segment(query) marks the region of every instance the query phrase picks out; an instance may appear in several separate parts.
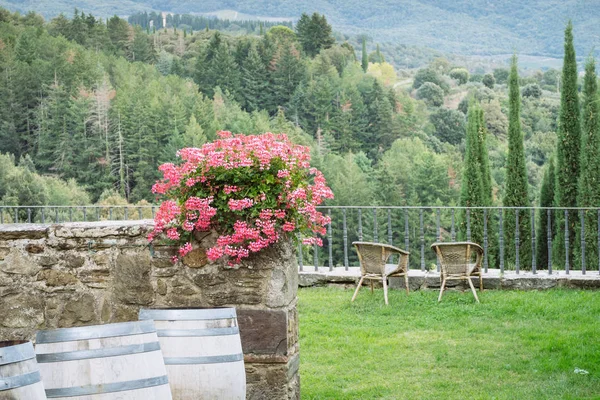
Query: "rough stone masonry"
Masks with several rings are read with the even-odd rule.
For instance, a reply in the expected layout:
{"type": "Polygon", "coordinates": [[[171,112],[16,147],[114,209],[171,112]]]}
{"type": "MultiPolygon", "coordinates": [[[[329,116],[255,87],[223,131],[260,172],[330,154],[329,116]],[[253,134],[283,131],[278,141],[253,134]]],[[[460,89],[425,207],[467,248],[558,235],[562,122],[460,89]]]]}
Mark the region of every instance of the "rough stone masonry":
{"type": "Polygon", "coordinates": [[[149,246],[146,236],[152,228],[152,221],[130,221],[74,223],[58,225],[0,225],[0,336],[1,340],[24,339],[33,340],[36,330],[137,320],[139,308],[236,307],[245,359],[248,399],[298,399],[300,393],[297,300],[298,275],[296,258],[291,243],[283,243],[262,252],[257,257],[234,268],[208,262],[203,249],[216,239],[214,234],[200,238],[200,245],[181,262],[174,264],[170,261],[176,249],[166,246],[149,246]]]}

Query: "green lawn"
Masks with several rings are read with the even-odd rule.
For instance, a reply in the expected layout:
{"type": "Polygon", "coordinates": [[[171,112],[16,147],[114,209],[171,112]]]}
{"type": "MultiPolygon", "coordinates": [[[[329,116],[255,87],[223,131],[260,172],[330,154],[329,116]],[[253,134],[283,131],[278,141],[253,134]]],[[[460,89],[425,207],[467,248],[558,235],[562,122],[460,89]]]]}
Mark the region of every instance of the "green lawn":
{"type": "Polygon", "coordinates": [[[600,293],[592,291],[558,290],[538,291],[485,291],[480,295],[481,304],[475,303],[471,293],[446,291],[442,303],[437,304],[438,291],[416,291],[407,296],[403,291],[390,291],[390,306],[385,307],[381,288],[372,294],[365,286],[354,303],[350,303],[352,291],[338,288],[307,288],[299,290],[301,399],[600,399],[600,293]],[[573,373],[576,368],[588,371],[587,375],[573,373]]]}

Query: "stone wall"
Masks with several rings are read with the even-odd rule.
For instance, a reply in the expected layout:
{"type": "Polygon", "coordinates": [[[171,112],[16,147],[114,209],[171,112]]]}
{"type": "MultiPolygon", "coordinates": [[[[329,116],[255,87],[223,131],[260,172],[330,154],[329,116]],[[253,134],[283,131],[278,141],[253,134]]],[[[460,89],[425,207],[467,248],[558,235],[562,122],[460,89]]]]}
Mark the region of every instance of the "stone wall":
{"type": "Polygon", "coordinates": [[[1,340],[20,339],[33,339],[36,330],[137,320],[138,311],[141,307],[158,308],[183,307],[236,307],[245,359],[249,399],[299,399],[299,364],[297,298],[298,276],[293,246],[289,243],[283,243],[262,253],[255,259],[233,268],[220,264],[209,263],[202,248],[215,240],[214,234],[199,238],[204,246],[198,247],[181,262],[174,264],[169,260],[176,250],[166,246],[149,246],[145,235],[152,229],[152,221],[120,221],[51,225],[0,225],[0,336],[1,340]]]}

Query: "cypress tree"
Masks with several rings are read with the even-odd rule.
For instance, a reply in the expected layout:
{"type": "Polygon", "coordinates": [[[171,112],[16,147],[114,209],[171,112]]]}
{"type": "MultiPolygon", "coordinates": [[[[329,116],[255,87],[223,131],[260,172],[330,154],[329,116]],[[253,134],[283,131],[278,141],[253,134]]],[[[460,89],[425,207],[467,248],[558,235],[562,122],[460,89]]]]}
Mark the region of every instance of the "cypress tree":
{"type": "MultiPolygon", "coordinates": [[[[485,197],[483,190],[482,167],[480,153],[481,149],[479,137],[479,125],[480,121],[479,112],[479,106],[476,104],[471,104],[468,113],[468,120],[466,132],[465,153],[463,165],[463,176],[461,184],[460,206],[465,207],[472,207],[484,205],[485,197]]],[[[471,240],[478,243],[482,243],[483,239],[483,214],[481,210],[472,210],[470,212],[469,224],[471,233],[471,240]]],[[[463,240],[467,238],[467,214],[465,209],[461,209],[459,213],[459,237],[463,240]]]]}
{"type": "MultiPolygon", "coordinates": [[[[583,129],[581,153],[581,175],[579,180],[578,207],[600,207],[600,156],[600,126],[598,118],[599,105],[595,60],[591,57],[587,60],[584,81],[583,118],[583,129]]],[[[584,220],[584,237],[586,242],[585,261],[590,268],[598,266],[598,244],[597,212],[593,210],[586,210],[584,220]]],[[[581,227],[579,222],[576,232],[575,255],[574,262],[575,266],[581,265],[581,227]]]]}
{"type": "MultiPolygon", "coordinates": [[[[538,215],[536,250],[536,254],[537,266],[541,269],[547,267],[549,263],[548,250],[548,223],[547,210],[541,209],[538,215]]],[[[544,208],[553,206],[555,189],[555,176],[554,159],[550,158],[549,162],[545,171],[542,182],[540,192],[540,207],[544,208]]],[[[552,218],[550,224],[551,232],[554,232],[554,228],[552,218]]]]}
{"type": "MultiPolygon", "coordinates": [[[[577,68],[575,50],[573,45],[572,24],[570,20],[565,30],[565,50],[562,75],[562,81],[561,102],[558,125],[558,133],[556,167],[556,177],[555,206],[560,207],[577,207],[577,198],[579,173],[581,129],[580,124],[580,114],[577,83],[577,68]]],[[[557,212],[556,227],[556,234],[554,242],[553,255],[558,265],[564,265],[566,260],[565,247],[565,225],[564,212],[557,212]]],[[[577,212],[569,211],[568,218],[567,237],[569,241],[568,252],[570,263],[572,265],[575,240],[575,230],[578,217],[577,212]]]]}
{"type": "Polygon", "coordinates": [[[367,72],[368,66],[368,57],[366,47],[366,40],[363,36],[362,43],[362,60],[361,65],[364,72],[367,72]]]}
{"type": "MultiPolygon", "coordinates": [[[[503,201],[504,207],[518,207],[529,206],[528,185],[520,117],[520,98],[519,81],[517,69],[517,57],[513,54],[511,70],[509,77],[509,116],[508,139],[509,143],[506,170],[506,178],[505,195],[503,201]]],[[[519,263],[525,267],[530,266],[532,253],[530,240],[531,236],[530,214],[529,210],[507,210],[504,222],[506,260],[509,266],[516,264],[516,216],[519,215],[519,263]]]]}

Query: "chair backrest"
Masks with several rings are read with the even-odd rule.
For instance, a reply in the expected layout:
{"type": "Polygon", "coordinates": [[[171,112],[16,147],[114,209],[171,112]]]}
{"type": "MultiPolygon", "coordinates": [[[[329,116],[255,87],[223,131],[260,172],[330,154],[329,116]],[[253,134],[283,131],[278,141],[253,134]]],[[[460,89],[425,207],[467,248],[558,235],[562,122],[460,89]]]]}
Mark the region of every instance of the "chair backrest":
{"type": "Polygon", "coordinates": [[[438,255],[442,269],[446,274],[455,275],[465,275],[470,273],[471,264],[480,262],[483,250],[478,244],[471,242],[451,242],[447,243],[435,243],[430,246],[438,255]],[[472,260],[474,255],[477,260],[472,260]]]}
{"type": "MultiPolygon", "coordinates": [[[[361,271],[362,274],[383,274],[385,271],[385,265],[388,258],[393,254],[398,254],[402,257],[406,257],[406,262],[408,257],[409,253],[393,246],[384,244],[369,242],[353,242],[359,256],[361,271]]],[[[407,265],[405,261],[402,265],[407,265]]]]}

